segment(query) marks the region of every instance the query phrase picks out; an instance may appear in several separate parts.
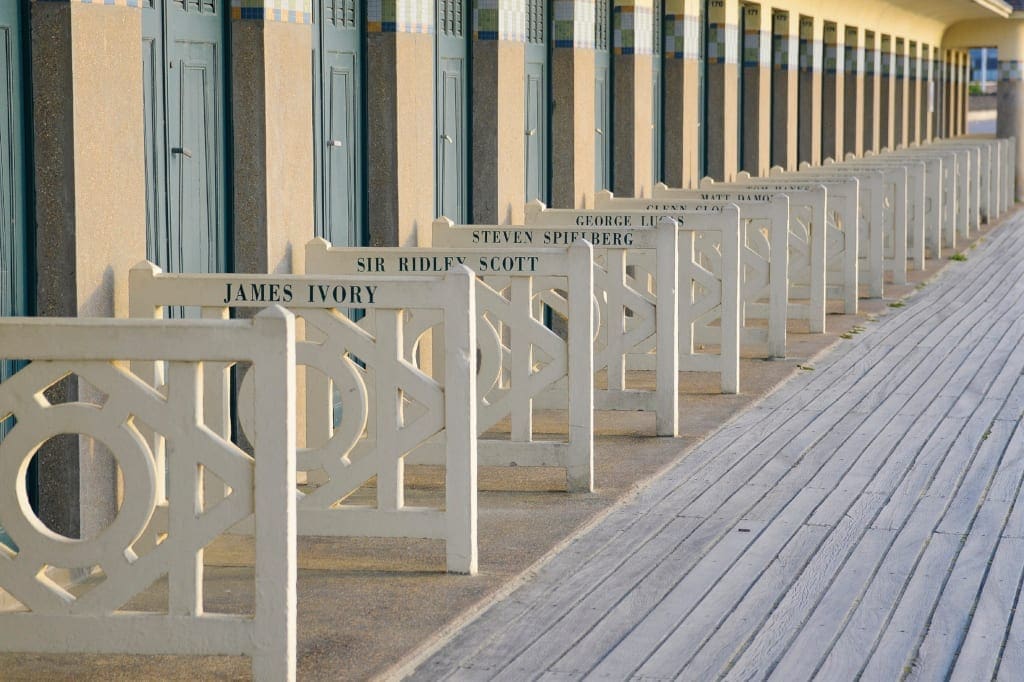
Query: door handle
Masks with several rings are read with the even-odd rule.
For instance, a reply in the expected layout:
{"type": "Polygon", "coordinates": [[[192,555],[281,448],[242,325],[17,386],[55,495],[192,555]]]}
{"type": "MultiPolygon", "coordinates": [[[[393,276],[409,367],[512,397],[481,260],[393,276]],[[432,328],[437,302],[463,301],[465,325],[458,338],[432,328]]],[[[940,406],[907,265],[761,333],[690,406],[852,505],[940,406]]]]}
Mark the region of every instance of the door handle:
{"type": "Polygon", "coordinates": [[[603,130],[600,128],[595,128],[595,132],[600,135],[603,135],[603,130]]]}
{"type": "Polygon", "coordinates": [[[328,140],[326,143],[327,146],[333,148],[338,148],[343,147],[343,141],[335,139],[333,140],[328,140]]]}
{"type": "Polygon", "coordinates": [[[190,149],[182,147],[173,147],[170,151],[174,154],[178,154],[184,156],[188,158],[192,158],[192,152],[190,149]]]}
{"type": "Polygon", "coordinates": [[[440,139],[445,142],[451,144],[454,142],[452,138],[449,135],[445,134],[440,134],[440,139]]]}
{"type": "Polygon", "coordinates": [[[534,136],[537,132],[537,128],[533,128],[525,132],[526,136],[534,136]]]}

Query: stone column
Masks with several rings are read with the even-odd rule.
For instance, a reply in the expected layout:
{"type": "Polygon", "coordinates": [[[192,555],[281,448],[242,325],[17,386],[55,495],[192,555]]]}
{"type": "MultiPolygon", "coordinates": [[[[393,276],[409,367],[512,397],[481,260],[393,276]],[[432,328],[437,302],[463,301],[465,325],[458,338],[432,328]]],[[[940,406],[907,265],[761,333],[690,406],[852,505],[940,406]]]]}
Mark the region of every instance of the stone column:
{"type": "MultiPolygon", "coordinates": [[[[1015,199],[1024,198],[1024,173],[1020,169],[1024,168],[1024,60],[999,58],[999,78],[997,86],[997,137],[1016,136],[1017,173],[1015,199]]],[[[1005,51],[1001,51],[999,57],[1003,57],[1005,51]]]]}
{"type": "Polygon", "coordinates": [[[434,17],[431,4],[425,11],[413,0],[395,0],[380,4],[369,3],[367,13],[366,56],[367,163],[368,217],[370,244],[374,246],[413,246],[424,243],[435,215],[434,179],[435,151],[435,131],[432,123],[435,94],[435,66],[434,17]]]}
{"type": "Polygon", "coordinates": [[[822,117],[822,40],[824,25],[820,19],[801,15],[799,21],[799,62],[800,68],[798,106],[798,163],[806,162],[816,165],[821,163],[822,117]]]}
{"type": "Polygon", "coordinates": [[[789,170],[795,170],[797,166],[799,51],[799,23],[795,14],[776,11],[773,15],[773,19],[771,135],[771,165],[784,167],[789,170]]]}
{"type": "Polygon", "coordinates": [[[613,192],[619,196],[650,196],[652,184],[652,164],[651,131],[653,122],[652,99],[653,76],[652,71],[652,32],[653,22],[651,0],[613,0],[613,33],[612,54],[614,83],[613,130],[613,192]]]}
{"type": "Polygon", "coordinates": [[[526,12],[500,12],[495,4],[492,8],[479,6],[473,11],[471,45],[472,100],[471,115],[472,221],[483,224],[522,224],[525,204],[525,62],[526,12]]]}
{"type": "Polygon", "coordinates": [[[880,89],[881,85],[880,72],[880,54],[875,32],[864,32],[864,48],[860,51],[863,58],[863,101],[862,110],[863,118],[862,122],[863,130],[863,150],[871,150],[875,152],[879,151],[880,125],[880,89]]]}
{"type": "Polygon", "coordinates": [[[895,66],[895,61],[892,49],[893,45],[891,37],[887,35],[881,36],[880,62],[879,115],[879,132],[877,145],[879,149],[893,149],[895,114],[894,116],[895,80],[893,70],[895,66]]]}
{"type": "Polygon", "coordinates": [[[771,140],[771,13],[757,5],[745,5],[739,9],[744,13],[744,27],[742,63],[743,73],[743,109],[742,113],[743,145],[742,169],[756,176],[767,176],[770,166],[771,140]]]}
{"type": "Polygon", "coordinates": [[[953,50],[944,50],[944,65],[945,69],[944,88],[944,137],[949,138],[955,135],[956,116],[955,115],[956,106],[955,93],[956,71],[953,59],[953,50]]]}
{"type": "Polygon", "coordinates": [[[959,130],[957,134],[962,135],[967,135],[967,107],[968,99],[967,94],[968,82],[971,78],[971,55],[967,52],[961,52],[959,55],[959,81],[958,85],[959,95],[959,130]]]}
{"type": "MultiPolygon", "coordinates": [[[[128,316],[128,270],[146,256],[146,202],[141,35],[141,11],[136,7],[60,2],[32,2],[31,6],[31,68],[35,95],[32,99],[37,270],[36,275],[36,309],[39,315],[97,317],[128,316]]],[[[68,435],[49,440],[38,453],[40,517],[51,530],[67,537],[92,537],[112,521],[117,511],[117,466],[108,451],[94,440],[68,435]]],[[[55,400],[76,400],[80,389],[72,382],[61,382],[55,400]]]]}
{"type": "Polygon", "coordinates": [[[821,130],[822,138],[822,159],[829,158],[842,161],[843,156],[844,119],[843,110],[843,67],[842,63],[843,49],[842,41],[836,24],[832,22],[825,22],[823,31],[824,57],[823,61],[821,130]]]}
{"type": "Polygon", "coordinates": [[[911,40],[907,49],[906,68],[906,136],[907,144],[921,140],[921,77],[920,72],[921,60],[918,53],[918,44],[911,40]]]}
{"type": "Polygon", "coordinates": [[[920,110],[919,139],[923,144],[932,138],[933,132],[934,101],[931,96],[933,84],[932,57],[931,58],[932,48],[927,45],[922,45],[920,59],[920,74],[919,78],[920,88],[920,110]]]}
{"type": "Polygon", "coordinates": [[[705,91],[707,102],[707,115],[705,123],[707,175],[717,180],[733,180],[737,169],[738,99],[738,31],[739,5],[736,0],[710,0],[706,37],[706,70],[705,91]]]}
{"type": "Polygon", "coordinates": [[[894,114],[894,129],[892,148],[895,149],[906,145],[908,140],[907,115],[907,96],[908,92],[907,73],[907,49],[906,42],[901,38],[897,38],[894,57],[895,65],[895,89],[893,102],[894,114]]]}
{"type": "Polygon", "coordinates": [[[568,208],[582,208],[593,205],[595,161],[594,152],[595,88],[594,35],[594,1],[552,0],[555,4],[554,45],[551,53],[552,109],[551,131],[552,149],[552,206],[568,208]]]}
{"type": "Polygon", "coordinates": [[[305,13],[249,12],[233,16],[231,29],[232,115],[234,166],[233,196],[234,218],[234,265],[237,272],[268,273],[304,272],[304,249],[306,242],[314,236],[313,153],[309,136],[312,126],[312,73],[310,62],[312,40],[309,6],[305,13]]]}
{"type": "Polygon", "coordinates": [[[844,155],[852,153],[858,156],[863,155],[864,145],[863,115],[865,82],[864,78],[864,49],[863,32],[854,27],[847,26],[845,32],[845,38],[843,51],[844,83],[843,89],[844,93],[843,104],[844,120],[843,129],[844,133],[843,144],[844,155]]]}
{"type": "Polygon", "coordinates": [[[662,77],[664,85],[664,170],[666,185],[680,187],[696,187],[699,181],[698,155],[700,130],[699,123],[699,92],[701,0],[666,0],[664,23],[666,36],[669,36],[664,52],[662,77]]]}
{"type": "Polygon", "coordinates": [[[950,55],[950,69],[951,73],[950,94],[951,107],[950,118],[950,137],[955,137],[960,135],[961,118],[961,109],[962,103],[960,93],[961,72],[960,63],[960,53],[957,51],[952,51],[950,55]]]}

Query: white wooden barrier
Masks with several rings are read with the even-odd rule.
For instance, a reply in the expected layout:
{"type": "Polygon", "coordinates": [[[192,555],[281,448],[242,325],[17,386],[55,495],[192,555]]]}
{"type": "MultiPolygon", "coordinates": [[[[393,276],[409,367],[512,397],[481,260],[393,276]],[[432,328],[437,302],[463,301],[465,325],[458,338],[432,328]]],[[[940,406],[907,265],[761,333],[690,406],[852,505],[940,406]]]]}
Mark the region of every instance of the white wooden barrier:
{"type": "Polygon", "coordinates": [[[17,422],[0,444],[0,521],[18,548],[0,544],[0,588],[24,608],[0,614],[0,650],[17,652],[218,655],[250,655],[256,680],[295,680],[296,659],[296,562],[294,318],[276,306],[247,321],[159,321],[7,318],[0,321],[0,347],[5,358],[31,362],[0,385],[0,419],[14,418],[17,422]],[[104,445],[118,463],[122,477],[121,506],[113,522],[91,539],[69,539],[48,529],[30,508],[26,482],[28,465],[40,446],[59,434],[80,434],[104,445]],[[203,597],[204,548],[236,524],[255,516],[255,602],[252,614],[207,612],[203,597]],[[259,427],[252,436],[255,458],[204,426],[203,363],[229,364],[247,362],[254,376],[253,409],[259,427]],[[70,376],[78,376],[103,396],[50,404],[43,390],[70,376]],[[50,568],[102,568],[103,577],[72,593],[49,577],[50,568]],[[170,391],[160,393],[126,368],[129,361],[167,362],[170,391]],[[164,606],[154,611],[126,610],[124,605],[165,575],[169,586],[164,606]],[[162,495],[163,473],[141,430],[145,427],[161,434],[169,444],[169,495],[162,495]],[[232,490],[214,506],[205,504],[201,482],[204,476],[215,476],[232,490]],[[167,534],[153,547],[140,541],[162,510],[167,534]]]}
{"type": "MultiPolygon", "coordinates": [[[[464,248],[531,246],[565,246],[581,240],[588,240],[594,247],[594,292],[600,308],[600,324],[594,343],[594,372],[607,371],[606,388],[594,387],[594,408],[600,410],[648,411],[655,413],[657,435],[678,436],[678,393],[679,349],[678,294],[677,226],[674,220],[661,221],[656,229],[636,230],[622,224],[580,226],[575,229],[550,229],[520,226],[478,225],[455,225],[445,217],[433,222],[432,242],[435,247],[464,248]],[[653,352],[656,358],[655,391],[637,388],[627,382],[627,360],[633,354],[648,354],[653,352]],[[637,250],[646,250],[657,255],[655,268],[659,281],[673,283],[654,291],[644,277],[639,280],[627,274],[627,256],[637,250]]],[[[571,318],[567,299],[548,290],[539,299],[560,314],[571,318]]]]}
{"type": "MultiPolygon", "coordinates": [[[[156,266],[144,262],[130,271],[130,313],[135,317],[160,318],[168,306],[200,307],[203,317],[226,318],[232,308],[260,308],[280,303],[299,317],[306,331],[296,346],[297,364],[307,367],[306,446],[298,451],[297,467],[322,484],[298,499],[298,533],[306,535],[428,538],[446,541],[447,571],[474,574],[477,569],[476,512],[477,471],[475,278],[469,269],[459,266],[443,277],[361,275],[355,277],[225,274],[163,274],[156,266]],[[405,504],[404,457],[429,443],[443,431],[446,473],[444,507],[413,507],[405,504]],[[407,314],[420,309],[443,311],[445,370],[443,385],[412,365],[404,341],[407,314]],[[345,500],[376,476],[376,506],[355,503],[345,500]],[[352,308],[374,311],[365,321],[353,322],[343,311],[352,308]],[[341,409],[335,411],[331,383],[341,396],[341,409]]],[[[224,367],[208,367],[205,383],[206,424],[217,434],[230,434],[230,379],[224,367]]],[[[255,417],[240,409],[238,422],[247,436],[260,428],[255,417]]],[[[152,386],[164,383],[159,364],[143,369],[152,386]]],[[[245,378],[237,391],[244,397],[254,388],[245,378]]]]}
{"type": "MultiPolygon", "coordinates": [[[[912,269],[920,271],[926,269],[926,246],[929,239],[927,230],[926,211],[927,167],[922,159],[894,159],[887,155],[864,158],[855,158],[839,163],[827,158],[824,163],[825,168],[836,167],[856,169],[865,168],[885,171],[893,170],[898,174],[903,170],[905,177],[896,181],[900,184],[894,187],[895,201],[899,202],[901,188],[905,209],[896,213],[906,221],[906,256],[912,269]]],[[[898,202],[893,208],[899,209],[898,202]]]]}
{"type": "Polygon", "coordinates": [[[886,151],[878,156],[871,152],[866,152],[865,158],[915,159],[923,160],[926,165],[925,216],[928,249],[934,259],[941,256],[940,247],[955,248],[956,227],[958,214],[957,201],[958,153],[952,149],[943,149],[928,145],[911,147],[894,151],[886,151]]]}
{"type": "Polygon", "coordinates": [[[828,165],[820,167],[802,169],[802,174],[816,179],[830,172],[849,175],[870,171],[879,173],[882,177],[881,188],[879,193],[883,226],[883,254],[884,272],[889,272],[892,283],[896,285],[903,285],[907,283],[909,237],[907,231],[907,170],[901,166],[891,167],[878,166],[861,168],[839,165],[827,159],[828,165]]]}
{"type": "MultiPolygon", "coordinates": [[[[476,272],[476,311],[478,354],[477,397],[477,428],[481,435],[507,417],[511,423],[510,439],[486,438],[478,439],[478,463],[482,466],[549,466],[565,468],[569,491],[593,491],[593,333],[594,327],[592,248],[583,240],[565,248],[477,248],[473,249],[333,247],[324,239],[314,239],[306,247],[306,273],[353,277],[364,273],[396,275],[444,273],[459,264],[476,272]],[[566,411],[567,441],[537,440],[533,431],[534,401],[547,392],[559,393],[559,408],[566,411]],[[568,337],[563,338],[547,327],[534,302],[544,295],[565,297],[568,311],[568,337]]],[[[439,311],[415,311],[406,324],[406,354],[413,357],[419,339],[442,322],[439,311]]],[[[418,452],[406,459],[410,462],[444,464],[435,453],[418,452]]],[[[438,353],[431,369],[436,377],[443,368],[443,355],[438,353]]]]}
{"type": "MultiPolygon", "coordinates": [[[[781,197],[770,203],[747,202],[740,208],[740,265],[739,269],[740,287],[741,346],[766,358],[784,357],[786,344],[786,309],[788,297],[788,231],[789,215],[788,198],[781,197]]],[[[542,225],[552,227],[568,227],[589,221],[606,222],[628,218],[635,223],[656,220],[664,215],[678,220],[681,228],[698,231],[694,221],[701,215],[720,213],[734,205],[729,202],[673,202],[674,208],[664,212],[607,210],[548,209],[539,202],[527,204],[525,222],[529,225],[542,225]]],[[[723,226],[713,219],[708,223],[710,232],[696,242],[699,250],[711,248],[706,257],[698,253],[699,263],[712,271],[723,264],[723,260],[715,255],[723,226]]],[[[723,272],[721,278],[732,278],[732,272],[723,272]]],[[[686,257],[686,253],[679,255],[682,262],[686,257]]]]}
{"type": "Polygon", "coordinates": [[[957,197],[959,213],[959,236],[966,238],[971,237],[971,231],[979,229],[981,224],[980,205],[980,180],[978,176],[981,162],[981,153],[977,146],[967,144],[958,139],[953,140],[941,140],[931,143],[937,148],[951,149],[960,152],[957,169],[958,177],[958,192],[957,197]]]}
{"type": "MultiPolygon", "coordinates": [[[[789,173],[778,167],[771,168],[771,178],[776,180],[822,182],[835,179],[854,178],[858,180],[860,194],[858,202],[860,213],[858,224],[858,247],[859,265],[858,282],[867,285],[868,297],[882,297],[884,292],[884,275],[891,258],[886,257],[886,244],[899,244],[894,233],[895,216],[887,209],[893,205],[892,188],[886,181],[885,175],[882,171],[867,170],[840,172],[835,169],[810,168],[805,166],[801,171],[789,173]]],[[[906,258],[902,260],[904,280],[906,258]]],[[[894,282],[899,280],[896,274],[894,282]]]]}
{"type": "MultiPolygon", "coordinates": [[[[826,310],[826,222],[827,190],[821,185],[815,188],[784,193],[789,202],[788,273],[789,290],[787,313],[789,319],[807,321],[810,333],[824,333],[826,310]]],[[[654,191],[655,199],[613,198],[610,192],[598,192],[595,199],[595,208],[605,210],[643,210],[659,212],[677,211],[679,206],[692,205],[698,211],[705,207],[712,209],[724,202],[737,205],[744,220],[744,208],[748,203],[770,204],[779,193],[754,191],[743,187],[715,186],[701,190],[671,189],[660,183],[654,191]]]]}
{"type": "MultiPolygon", "coordinates": [[[[858,235],[860,186],[857,178],[828,178],[817,181],[801,181],[797,179],[754,178],[745,172],[739,172],[734,183],[718,183],[706,177],[701,183],[703,190],[734,189],[771,193],[812,192],[823,186],[827,191],[825,216],[826,234],[825,300],[842,301],[844,314],[856,314],[858,307],[858,235]]],[[[653,193],[656,199],[673,190],[656,185],[653,193]]]]}

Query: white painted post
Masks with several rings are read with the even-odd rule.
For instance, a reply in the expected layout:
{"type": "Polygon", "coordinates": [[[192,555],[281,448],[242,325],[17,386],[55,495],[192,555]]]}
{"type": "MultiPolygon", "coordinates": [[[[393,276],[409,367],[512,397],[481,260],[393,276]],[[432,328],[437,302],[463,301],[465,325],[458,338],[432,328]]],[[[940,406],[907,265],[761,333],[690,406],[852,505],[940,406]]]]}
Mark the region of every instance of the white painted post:
{"type": "Polygon", "coordinates": [[[678,253],[678,221],[666,216],[659,219],[658,232],[658,247],[656,270],[658,274],[658,305],[656,311],[658,332],[656,346],[657,363],[656,380],[658,388],[656,418],[656,431],[659,436],[677,437],[679,433],[678,378],[680,347],[679,339],[680,277],[678,253]],[[665,386],[673,386],[671,391],[660,390],[665,386]]]}
{"type": "Polygon", "coordinates": [[[296,405],[295,384],[295,320],[289,312],[275,305],[258,314],[253,320],[254,332],[267,338],[266,345],[281,340],[275,353],[269,353],[255,364],[255,468],[254,481],[256,584],[255,594],[254,677],[262,681],[294,680],[296,676],[296,534],[295,455],[296,429],[294,417],[296,405]]]}
{"type": "Polygon", "coordinates": [[[476,575],[478,569],[477,528],[477,472],[476,325],[475,274],[466,266],[458,266],[445,277],[450,291],[446,314],[445,376],[446,468],[445,476],[447,536],[446,551],[447,571],[476,575]]]}
{"type": "Polygon", "coordinates": [[[568,376],[582,378],[580,385],[571,384],[568,398],[570,454],[567,469],[567,487],[570,492],[588,492],[593,490],[593,456],[592,437],[594,429],[594,366],[593,353],[580,351],[580,347],[592,351],[595,328],[593,297],[594,278],[593,265],[593,250],[589,242],[581,240],[569,247],[569,277],[570,283],[568,329],[570,348],[568,355],[568,376]]]}
{"type": "Polygon", "coordinates": [[[789,251],[788,247],[789,231],[789,199],[782,194],[772,199],[772,224],[774,228],[770,236],[771,244],[771,252],[769,268],[770,286],[770,301],[768,327],[768,356],[774,358],[784,358],[786,354],[786,329],[789,293],[789,251]]]}
{"type": "Polygon", "coordinates": [[[724,394],[740,394],[740,336],[741,320],[740,309],[741,303],[740,280],[740,270],[742,241],[739,207],[733,206],[722,212],[729,224],[735,224],[735,229],[723,229],[721,245],[722,269],[722,312],[721,316],[722,332],[722,362],[721,389],[724,394]]]}

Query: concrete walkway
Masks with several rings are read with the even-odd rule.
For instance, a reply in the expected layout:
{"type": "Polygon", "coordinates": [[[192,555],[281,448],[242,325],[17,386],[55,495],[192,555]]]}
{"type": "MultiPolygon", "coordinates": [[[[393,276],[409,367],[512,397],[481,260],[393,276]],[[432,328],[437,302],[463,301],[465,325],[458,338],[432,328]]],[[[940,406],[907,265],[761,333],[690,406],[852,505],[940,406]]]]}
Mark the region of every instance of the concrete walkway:
{"type": "Polygon", "coordinates": [[[531,579],[458,633],[411,675],[415,679],[776,679],[780,680],[1019,679],[1024,669],[1024,608],[1017,610],[1024,571],[1024,504],[1017,504],[1024,475],[1024,218],[1018,213],[969,254],[969,263],[955,263],[897,311],[844,342],[814,366],[717,431],[666,474],[560,552],[531,579]]]}

